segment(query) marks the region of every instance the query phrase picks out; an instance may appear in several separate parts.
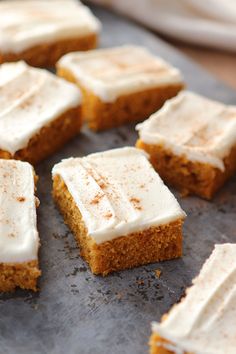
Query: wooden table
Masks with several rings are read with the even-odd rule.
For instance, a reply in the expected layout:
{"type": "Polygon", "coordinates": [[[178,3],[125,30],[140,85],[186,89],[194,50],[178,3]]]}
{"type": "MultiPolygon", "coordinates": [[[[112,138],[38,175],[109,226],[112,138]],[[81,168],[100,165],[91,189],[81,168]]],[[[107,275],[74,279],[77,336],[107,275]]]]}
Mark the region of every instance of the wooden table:
{"type": "Polygon", "coordinates": [[[218,50],[208,49],[200,47],[194,47],[189,45],[176,42],[171,42],[171,44],[188,56],[193,60],[220,79],[228,85],[235,89],[236,89],[236,77],[235,73],[236,59],[236,53],[231,53],[218,50]]]}

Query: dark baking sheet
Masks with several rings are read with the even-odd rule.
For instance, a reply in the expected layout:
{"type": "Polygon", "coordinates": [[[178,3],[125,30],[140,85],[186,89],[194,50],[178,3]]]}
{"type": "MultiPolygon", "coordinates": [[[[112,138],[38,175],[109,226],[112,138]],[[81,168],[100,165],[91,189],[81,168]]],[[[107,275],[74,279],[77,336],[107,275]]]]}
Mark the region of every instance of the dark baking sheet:
{"type": "MultiPolygon", "coordinates": [[[[60,152],[38,166],[36,170],[40,177],[38,188],[38,194],[41,201],[38,216],[38,223],[41,239],[40,262],[43,273],[40,283],[41,291],[37,294],[18,290],[15,294],[0,295],[0,353],[9,354],[47,353],[91,354],[142,354],[148,351],[148,341],[150,333],[150,322],[159,319],[180,297],[212,250],[215,243],[234,242],[236,238],[235,218],[236,206],[236,179],[232,179],[220,192],[211,203],[194,197],[182,199],[176,194],[183,208],[188,214],[184,229],[184,255],[182,259],[140,267],[132,270],[116,273],[104,278],[92,275],[84,261],[80,257],[72,236],[55,207],[51,198],[51,180],[50,173],[52,166],[63,158],[71,156],[81,156],[89,153],[126,145],[133,145],[137,137],[132,125],[98,134],[91,133],[86,129],[60,152]],[[155,269],[163,270],[159,280],[155,275],[155,269]]],[[[135,25],[119,17],[99,8],[92,8],[103,23],[101,46],[110,46],[128,43],[134,43],[146,46],[181,69],[190,88],[198,92],[227,103],[236,103],[236,93],[220,83],[155,36],[135,25]]]]}

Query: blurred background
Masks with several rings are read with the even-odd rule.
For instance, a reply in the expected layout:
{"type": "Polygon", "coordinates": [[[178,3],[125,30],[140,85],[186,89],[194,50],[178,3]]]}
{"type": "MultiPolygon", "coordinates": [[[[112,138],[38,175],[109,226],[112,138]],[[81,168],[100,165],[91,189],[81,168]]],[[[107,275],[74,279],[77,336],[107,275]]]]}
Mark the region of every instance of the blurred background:
{"type": "Polygon", "coordinates": [[[103,5],[128,17],[138,22],[153,31],[176,47],[230,86],[236,89],[236,76],[235,72],[236,60],[236,0],[90,0],[90,2],[103,5]]]}

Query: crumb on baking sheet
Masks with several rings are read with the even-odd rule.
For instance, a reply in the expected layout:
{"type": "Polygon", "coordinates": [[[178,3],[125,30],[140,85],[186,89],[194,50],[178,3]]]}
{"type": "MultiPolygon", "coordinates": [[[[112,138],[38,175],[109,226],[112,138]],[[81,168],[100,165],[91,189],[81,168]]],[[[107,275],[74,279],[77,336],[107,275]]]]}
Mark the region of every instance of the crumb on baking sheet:
{"type": "Polygon", "coordinates": [[[157,269],[155,270],[155,274],[159,279],[160,277],[162,273],[163,272],[159,269],[157,269]]]}

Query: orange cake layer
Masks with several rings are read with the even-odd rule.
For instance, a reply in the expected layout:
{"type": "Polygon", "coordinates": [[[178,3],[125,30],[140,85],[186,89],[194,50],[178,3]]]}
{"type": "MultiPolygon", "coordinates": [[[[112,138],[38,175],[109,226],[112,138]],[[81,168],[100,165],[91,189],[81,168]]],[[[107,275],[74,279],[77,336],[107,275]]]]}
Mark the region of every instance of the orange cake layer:
{"type": "Polygon", "coordinates": [[[224,244],[216,244],[212,253],[205,262],[198,276],[192,282],[192,286],[187,289],[184,297],[178,303],[173,306],[167,314],[162,317],[161,322],[152,322],[152,334],[150,340],[150,354],[175,354],[179,353],[188,354],[195,354],[199,353],[206,354],[234,354],[236,346],[235,328],[236,320],[236,289],[235,285],[236,275],[236,262],[235,258],[236,244],[230,243],[224,244]]]}
{"type": "Polygon", "coordinates": [[[0,65],[0,80],[1,92],[0,113],[1,117],[0,124],[0,158],[9,158],[26,160],[32,163],[36,163],[55,151],[71,138],[79,132],[81,125],[81,94],[79,90],[76,86],[61,79],[46,70],[36,68],[28,66],[25,62],[21,61],[16,63],[7,63],[0,65]]]}
{"type": "MultiPolygon", "coordinates": [[[[82,85],[78,84],[83,94],[83,106],[82,110],[84,119],[87,121],[89,128],[95,131],[100,131],[108,129],[132,122],[141,121],[148,117],[163,105],[166,100],[175,96],[184,88],[184,84],[169,85],[145,90],[120,96],[113,102],[104,102],[90,91],[84,88],[82,85]]],[[[57,75],[71,82],[76,83],[76,79],[70,71],[63,68],[58,68],[57,75]]]]}
{"type": "Polygon", "coordinates": [[[227,180],[236,172],[236,146],[231,150],[228,156],[224,158],[225,171],[221,171],[220,169],[209,164],[190,160],[185,155],[175,155],[174,153],[162,146],[158,145],[147,144],[139,139],[136,144],[137,147],[146,151],[150,156],[150,160],[156,170],[167,184],[174,186],[184,194],[182,195],[194,194],[206,199],[211,199],[214,195],[225,182],[227,180]]]}
{"type": "Polygon", "coordinates": [[[0,292],[14,291],[17,287],[37,291],[37,280],[41,273],[38,262],[38,251],[40,243],[37,227],[37,220],[36,209],[39,205],[39,201],[35,195],[37,178],[33,168],[28,162],[0,159],[0,178],[1,182],[0,187],[1,223],[0,254],[0,292]]]}
{"type": "Polygon", "coordinates": [[[57,64],[57,71],[58,75],[68,80],[76,83],[82,90],[84,99],[83,110],[83,116],[88,122],[89,127],[95,131],[104,130],[135,121],[145,120],[152,113],[161,107],[166,100],[175,96],[184,86],[183,80],[180,72],[162,59],[154,55],[145,48],[132,45],[119,46],[121,47],[100,49],[89,51],[85,53],[70,53],[62,57],[57,64]]]}
{"type": "Polygon", "coordinates": [[[38,261],[34,261],[19,263],[0,263],[0,292],[5,292],[14,291],[18,287],[25,289],[29,289],[37,292],[37,280],[41,273],[38,267],[38,261]]]}
{"type": "Polygon", "coordinates": [[[0,64],[7,62],[14,62],[19,60],[23,60],[29,64],[36,67],[49,67],[54,66],[56,62],[60,59],[60,57],[67,53],[75,51],[84,51],[92,49],[96,47],[98,39],[97,34],[90,34],[83,37],[60,40],[55,42],[36,45],[30,48],[24,50],[18,53],[4,53],[0,51],[0,64]]]}
{"type": "MultiPolygon", "coordinates": [[[[156,334],[154,332],[151,336],[150,341],[150,354],[174,354],[177,352],[170,350],[169,350],[164,347],[163,348],[163,343],[171,345],[171,343],[167,341],[156,334]]],[[[186,351],[181,354],[193,354],[195,353],[186,352],[186,351]]]]}
{"type": "Polygon", "coordinates": [[[0,31],[1,35],[0,48],[0,63],[23,60],[34,66],[40,66],[42,67],[53,66],[60,57],[65,54],[70,52],[79,50],[84,51],[94,48],[96,46],[101,26],[100,22],[92,13],[89,8],[83,5],[80,1],[68,0],[52,0],[54,1],[42,0],[33,1],[25,0],[15,0],[11,1],[3,0],[0,3],[0,31]]]}
{"type": "Polygon", "coordinates": [[[82,124],[81,111],[81,107],[79,107],[70,109],[46,126],[41,129],[33,138],[31,138],[26,148],[22,149],[18,151],[13,155],[6,151],[0,150],[0,159],[10,159],[23,160],[35,164],[44,159],[55,152],[60,148],[67,142],[72,138],[76,136],[79,132],[82,124]]]}
{"type": "Polygon", "coordinates": [[[211,199],[215,193],[236,170],[236,106],[226,105],[189,91],[182,91],[175,97],[167,101],[161,109],[149,117],[145,122],[138,124],[136,128],[139,133],[139,139],[136,146],[145,150],[150,154],[154,166],[166,182],[171,184],[179,189],[184,193],[195,194],[207,199],[211,199]]]}
{"type": "Polygon", "coordinates": [[[125,269],[153,262],[168,260],[182,256],[182,219],[163,225],[156,227],[152,227],[140,232],[135,232],[125,236],[121,236],[112,240],[98,244],[89,236],[80,211],[62,179],[55,175],[53,183],[53,197],[61,212],[64,218],[65,222],[73,232],[76,240],[80,248],[80,253],[88,263],[91,269],[94,274],[101,274],[104,276],[111,272],[125,269]]]}
{"type": "Polygon", "coordinates": [[[183,87],[179,85],[173,86],[170,86],[152,89],[121,96],[113,103],[104,103],[96,96],[92,92],[86,91],[81,87],[84,99],[83,110],[83,116],[85,120],[87,120],[89,128],[95,131],[100,131],[108,129],[132,122],[142,121],[162,106],[166,100],[176,95],[183,87]]]}

